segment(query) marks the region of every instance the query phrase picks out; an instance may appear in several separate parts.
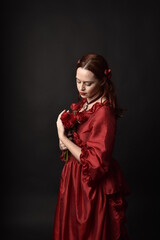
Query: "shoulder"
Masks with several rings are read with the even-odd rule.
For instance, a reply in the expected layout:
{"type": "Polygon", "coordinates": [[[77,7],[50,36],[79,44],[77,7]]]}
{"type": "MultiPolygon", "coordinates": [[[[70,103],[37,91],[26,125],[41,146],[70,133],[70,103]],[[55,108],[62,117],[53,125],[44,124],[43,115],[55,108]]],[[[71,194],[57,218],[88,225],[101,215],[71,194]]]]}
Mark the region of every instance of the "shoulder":
{"type": "Polygon", "coordinates": [[[92,117],[93,123],[102,125],[104,124],[106,125],[111,124],[115,124],[116,122],[116,117],[114,112],[112,108],[108,105],[104,104],[105,105],[101,105],[100,107],[95,110],[94,114],[92,114],[92,117]]]}
{"type": "Polygon", "coordinates": [[[96,113],[94,114],[101,117],[105,116],[104,117],[107,115],[111,115],[109,116],[115,117],[115,113],[112,107],[111,107],[107,104],[102,104],[98,107],[97,108],[94,113],[96,113]]]}

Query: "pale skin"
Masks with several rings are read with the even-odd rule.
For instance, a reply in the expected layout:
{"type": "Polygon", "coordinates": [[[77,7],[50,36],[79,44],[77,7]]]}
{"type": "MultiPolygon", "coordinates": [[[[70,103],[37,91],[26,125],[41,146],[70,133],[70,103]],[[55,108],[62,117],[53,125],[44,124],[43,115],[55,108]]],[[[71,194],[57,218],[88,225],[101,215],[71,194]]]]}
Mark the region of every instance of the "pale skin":
{"type": "MultiPolygon", "coordinates": [[[[101,82],[97,80],[92,72],[86,69],[79,67],[76,72],[76,79],[77,89],[80,94],[82,98],[87,98],[87,101],[90,102],[94,99],[100,94],[102,87],[105,83],[105,78],[103,82],[101,82]]],[[[62,113],[66,110],[63,110],[59,115],[56,122],[57,126],[57,131],[59,139],[59,146],[61,150],[65,150],[68,149],[76,159],[80,162],[81,148],[74,143],[73,143],[71,138],[70,137],[65,135],[65,130],[62,122],[60,118],[62,113]]],[[[89,105],[88,110],[96,103],[94,101],[93,103],[89,105]]],[[[100,98],[96,100],[96,102],[100,102],[101,100],[101,98],[100,98]]]]}

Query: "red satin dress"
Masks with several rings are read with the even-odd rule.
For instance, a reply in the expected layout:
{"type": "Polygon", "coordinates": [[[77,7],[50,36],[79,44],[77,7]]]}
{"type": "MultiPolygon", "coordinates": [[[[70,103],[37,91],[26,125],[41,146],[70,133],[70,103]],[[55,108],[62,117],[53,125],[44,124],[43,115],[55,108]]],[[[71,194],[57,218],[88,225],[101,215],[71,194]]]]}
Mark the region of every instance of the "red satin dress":
{"type": "Polygon", "coordinates": [[[124,197],[129,194],[130,190],[126,182],[118,163],[112,156],[114,146],[116,130],[116,117],[107,100],[103,103],[95,103],[91,109],[83,112],[87,120],[78,126],[78,130],[74,135],[74,141],[81,149],[80,162],[76,160],[72,154],[69,155],[69,161],[65,164],[62,171],[56,209],[54,218],[53,233],[53,240],[124,240],[129,239],[125,226],[126,218],[125,211],[127,207],[127,202],[124,197]]]}

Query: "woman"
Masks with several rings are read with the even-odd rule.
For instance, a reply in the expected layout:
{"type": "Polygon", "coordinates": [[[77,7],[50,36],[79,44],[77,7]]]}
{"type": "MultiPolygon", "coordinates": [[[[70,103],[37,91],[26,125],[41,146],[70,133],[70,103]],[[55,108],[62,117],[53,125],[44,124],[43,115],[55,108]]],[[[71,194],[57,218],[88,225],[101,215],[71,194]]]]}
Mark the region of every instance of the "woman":
{"type": "Polygon", "coordinates": [[[54,220],[53,235],[53,240],[110,240],[129,239],[124,225],[126,220],[125,213],[127,205],[124,197],[129,193],[129,189],[118,164],[112,155],[115,140],[116,128],[116,122],[117,118],[122,116],[122,109],[119,108],[114,86],[111,80],[111,70],[106,61],[102,56],[95,54],[87,54],[80,59],[77,63],[76,79],[77,87],[81,100],[77,103],[71,105],[72,113],[63,110],[59,115],[57,121],[57,129],[60,146],[62,153],[61,157],[65,162],[62,172],[58,197],[54,220]]]}

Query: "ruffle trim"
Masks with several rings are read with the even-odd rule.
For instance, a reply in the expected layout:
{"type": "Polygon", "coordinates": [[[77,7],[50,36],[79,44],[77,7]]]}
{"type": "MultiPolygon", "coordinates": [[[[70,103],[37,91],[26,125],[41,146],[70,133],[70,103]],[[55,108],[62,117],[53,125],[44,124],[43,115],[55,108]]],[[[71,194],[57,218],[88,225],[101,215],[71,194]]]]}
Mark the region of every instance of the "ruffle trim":
{"type": "MultiPolygon", "coordinates": [[[[84,113],[82,114],[87,113],[85,114],[89,113],[93,113],[101,107],[105,105],[111,108],[108,100],[106,99],[103,103],[99,102],[95,102],[92,107],[88,110],[84,110],[79,113],[84,113]]],[[[79,110],[83,107],[84,103],[88,100],[85,98],[80,101],[81,102],[76,103],[72,103],[70,107],[71,107],[72,111],[73,109],[72,105],[74,104],[74,109],[76,109],[76,111],[81,111],[79,110]]]]}
{"type": "Polygon", "coordinates": [[[105,105],[109,107],[109,101],[107,100],[106,99],[103,103],[97,102],[88,110],[84,112],[88,113],[93,113],[103,106],[105,105]]]}
{"type": "Polygon", "coordinates": [[[82,141],[79,137],[79,136],[75,131],[73,134],[74,138],[75,145],[76,143],[80,148],[81,146],[80,162],[82,166],[83,181],[87,183],[89,186],[92,185],[92,178],[89,173],[89,165],[86,161],[86,159],[88,156],[89,155],[88,150],[88,146],[84,143],[82,141]]]}
{"type": "Polygon", "coordinates": [[[89,154],[88,155],[88,150],[86,146],[83,146],[82,148],[80,157],[80,161],[82,165],[83,181],[87,183],[89,186],[92,185],[92,178],[89,173],[89,165],[86,161],[85,159],[87,158],[89,154]]]}

